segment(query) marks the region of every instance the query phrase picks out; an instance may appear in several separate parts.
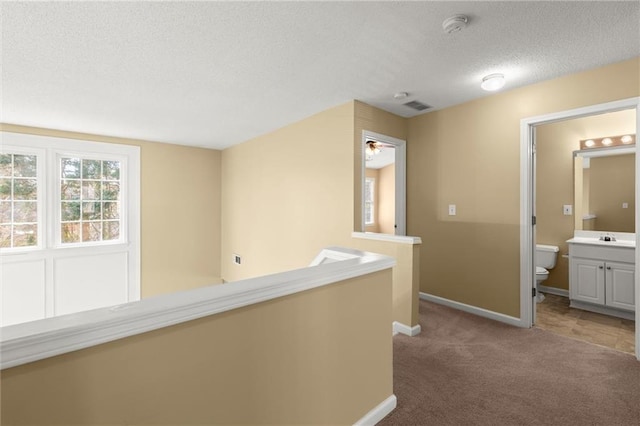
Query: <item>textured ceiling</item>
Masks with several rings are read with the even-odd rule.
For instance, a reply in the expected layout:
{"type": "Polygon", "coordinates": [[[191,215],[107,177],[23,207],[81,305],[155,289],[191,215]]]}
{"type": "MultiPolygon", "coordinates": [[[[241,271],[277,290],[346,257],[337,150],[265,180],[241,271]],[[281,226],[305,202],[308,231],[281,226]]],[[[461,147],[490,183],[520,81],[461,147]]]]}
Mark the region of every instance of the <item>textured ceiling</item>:
{"type": "Polygon", "coordinates": [[[354,98],[406,117],[418,114],[401,103],[416,99],[438,109],[488,95],[478,87],[482,76],[499,71],[507,76],[506,90],[571,73],[640,56],[640,1],[619,2],[562,1],[544,2],[79,2],[2,2],[0,8],[2,31],[2,122],[215,148],[229,147],[354,98]],[[441,21],[458,12],[470,16],[466,31],[445,35],[441,21]],[[393,92],[408,91],[409,99],[394,101],[393,92]]]}

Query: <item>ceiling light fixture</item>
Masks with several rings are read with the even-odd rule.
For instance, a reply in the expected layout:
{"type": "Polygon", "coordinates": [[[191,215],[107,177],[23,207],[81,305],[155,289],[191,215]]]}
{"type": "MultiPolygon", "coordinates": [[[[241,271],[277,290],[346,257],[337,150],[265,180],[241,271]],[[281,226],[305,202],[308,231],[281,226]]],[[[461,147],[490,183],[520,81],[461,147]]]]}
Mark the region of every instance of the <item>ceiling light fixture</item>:
{"type": "Polygon", "coordinates": [[[394,99],[399,100],[404,99],[408,97],[408,93],[406,92],[398,92],[393,95],[394,99]]]}
{"type": "Polygon", "coordinates": [[[365,142],[367,147],[366,152],[366,154],[371,155],[379,154],[380,152],[380,144],[372,140],[369,140],[365,142]]]}
{"type": "Polygon", "coordinates": [[[442,26],[445,33],[449,34],[461,31],[467,26],[468,20],[467,16],[463,15],[455,15],[444,20],[442,26]]]}
{"type": "Polygon", "coordinates": [[[494,74],[488,75],[482,79],[481,88],[487,91],[496,91],[502,88],[505,84],[505,75],[498,73],[494,74]]]}

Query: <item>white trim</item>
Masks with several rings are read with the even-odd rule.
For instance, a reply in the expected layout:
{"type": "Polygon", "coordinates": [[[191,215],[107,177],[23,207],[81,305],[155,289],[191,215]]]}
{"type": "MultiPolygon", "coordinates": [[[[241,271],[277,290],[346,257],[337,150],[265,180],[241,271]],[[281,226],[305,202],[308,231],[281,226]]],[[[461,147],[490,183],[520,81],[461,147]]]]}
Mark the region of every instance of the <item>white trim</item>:
{"type": "Polygon", "coordinates": [[[397,243],[417,245],[422,244],[422,241],[420,237],[407,236],[399,235],[395,235],[375,233],[365,232],[352,232],[352,238],[364,239],[371,240],[392,242],[397,243]]]}
{"type": "Polygon", "coordinates": [[[352,256],[346,260],[260,277],[219,285],[204,287],[187,291],[153,297],[130,303],[4,327],[0,329],[0,368],[4,369],[104,343],[257,303],[391,268],[395,265],[395,260],[388,256],[337,247],[324,249],[352,256]]]}
{"type": "Polygon", "coordinates": [[[411,337],[415,337],[421,333],[421,326],[417,325],[412,327],[396,321],[393,321],[393,334],[400,333],[411,337]]]}
{"type": "MultiPolygon", "coordinates": [[[[534,139],[533,134],[536,125],[546,124],[593,115],[630,109],[636,109],[636,134],[640,134],[640,96],[626,99],[558,112],[537,116],[522,119],[520,125],[520,173],[520,214],[520,317],[524,327],[531,327],[533,320],[533,306],[531,294],[531,289],[535,282],[533,263],[533,253],[535,241],[531,219],[534,211],[533,198],[533,154],[534,150],[533,143],[534,139]]],[[[636,250],[635,292],[636,298],[636,306],[640,306],[640,251],[636,250]]],[[[636,240],[640,240],[640,216],[638,211],[640,207],[640,186],[636,184],[636,240]]],[[[636,327],[636,357],[640,361],[640,327],[636,327]]],[[[636,154],[636,177],[640,171],[640,159],[636,154]]],[[[636,309],[636,323],[640,322],[640,309],[636,309]]]]}
{"type": "Polygon", "coordinates": [[[470,305],[422,292],[420,292],[420,299],[426,300],[435,303],[446,306],[466,312],[515,326],[524,328],[529,327],[521,321],[521,319],[470,305]]]}
{"type": "Polygon", "coordinates": [[[366,162],[364,150],[366,146],[366,141],[371,140],[395,146],[395,220],[396,224],[395,235],[406,235],[406,141],[389,136],[366,130],[363,130],[361,144],[361,194],[362,198],[361,203],[361,230],[366,230],[364,208],[364,180],[366,176],[366,162]]]}
{"type": "Polygon", "coordinates": [[[573,308],[597,313],[605,315],[612,316],[629,320],[634,320],[636,314],[632,311],[626,311],[618,309],[603,305],[597,305],[573,299],[570,302],[570,307],[573,308]]]}
{"type": "Polygon", "coordinates": [[[545,293],[552,294],[564,297],[569,298],[569,291],[564,289],[554,288],[556,287],[550,287],[542,285],[538,285],[538,290],[543,293],[545,293]]]}
{"type": "Polygon", "coordinates": [[[397,397],[393,394],[387,398],[370,411],[364,416],[354,423],[354,426],[374,426],[395,409],[397,405],[397,397]]]}

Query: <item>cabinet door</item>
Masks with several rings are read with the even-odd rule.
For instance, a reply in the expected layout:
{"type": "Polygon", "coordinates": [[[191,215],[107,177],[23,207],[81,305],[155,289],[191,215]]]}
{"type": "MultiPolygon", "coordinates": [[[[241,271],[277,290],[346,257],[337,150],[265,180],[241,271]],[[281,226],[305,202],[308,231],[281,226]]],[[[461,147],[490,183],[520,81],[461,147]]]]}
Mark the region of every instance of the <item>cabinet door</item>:
{"type": "Polygon", "coordinates": [[[604,262],[594,260],[578,258],[572,258],[571,263],[570,292],[571,299],[598,304],[605,305],[605,283],[604,262]]]}
{"type": "Polygon", "coordinates": [[[627,310],[634,310],[635,294],[635,282],[634,278],[635,272],[635,267],[631,264],[612,262],[605,263],[606,271],[606,305],[627,310]]]}

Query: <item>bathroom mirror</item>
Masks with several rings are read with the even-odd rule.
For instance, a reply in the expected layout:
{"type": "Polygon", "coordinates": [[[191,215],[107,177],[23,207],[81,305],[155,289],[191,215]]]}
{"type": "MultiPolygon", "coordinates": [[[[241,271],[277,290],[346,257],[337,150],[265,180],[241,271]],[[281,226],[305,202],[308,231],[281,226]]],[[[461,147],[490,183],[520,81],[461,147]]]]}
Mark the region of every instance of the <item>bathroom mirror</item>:
{"type": "Polygon", "coordinates": [[[635,233],[635,146],[582,150],[574,152],[574,189],[575,229],[608,232],[624,232],[635,233]]]}

